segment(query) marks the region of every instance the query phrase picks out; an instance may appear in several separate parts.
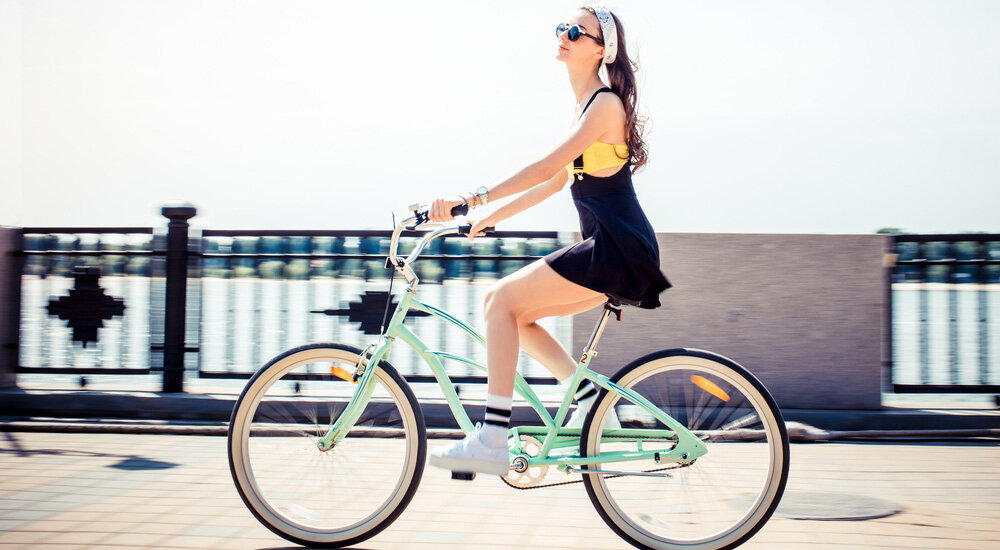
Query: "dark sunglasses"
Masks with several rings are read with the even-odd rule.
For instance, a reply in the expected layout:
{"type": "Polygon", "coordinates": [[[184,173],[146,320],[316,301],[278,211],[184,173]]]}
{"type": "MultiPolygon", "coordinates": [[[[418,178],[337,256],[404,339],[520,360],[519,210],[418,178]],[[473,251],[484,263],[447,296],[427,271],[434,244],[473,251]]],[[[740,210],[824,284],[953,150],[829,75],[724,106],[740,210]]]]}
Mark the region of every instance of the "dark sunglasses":
{"type": "Polygon", "coordinates": [[[561,36],[563,33],[568,31],[567,37],[570,41],[574,41],[578,40],[580,36],[585,36],[589,37],[599,44],[603,45],[604,44],[603,40],[595,36],[581,30],[578,25],[569,26],[565,23],[561,23],[557,25],[556,30],[557,36],[561,36]]]}

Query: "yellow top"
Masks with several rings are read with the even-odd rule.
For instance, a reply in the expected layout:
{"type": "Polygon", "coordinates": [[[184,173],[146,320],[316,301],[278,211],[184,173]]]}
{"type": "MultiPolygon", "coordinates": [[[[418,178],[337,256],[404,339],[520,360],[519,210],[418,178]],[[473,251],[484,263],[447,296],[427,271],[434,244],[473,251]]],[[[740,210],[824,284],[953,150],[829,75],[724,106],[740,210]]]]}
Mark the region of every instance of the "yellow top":
{"type": "Polygon", "coordinates": [[[610,144],[595,140],[574,163],[570,163],[566,167],[570,175],[584,173],[591,174],[603,169],[625,165],[629,158],[628,144],[610,144]]]}

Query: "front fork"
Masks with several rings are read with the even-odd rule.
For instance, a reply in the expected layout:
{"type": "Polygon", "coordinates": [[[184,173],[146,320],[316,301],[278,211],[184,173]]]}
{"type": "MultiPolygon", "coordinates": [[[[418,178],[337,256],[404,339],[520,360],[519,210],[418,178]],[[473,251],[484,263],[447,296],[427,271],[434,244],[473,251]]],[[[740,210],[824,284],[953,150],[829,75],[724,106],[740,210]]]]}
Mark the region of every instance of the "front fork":
{"type": "Polygon", "coordinates": [[[333,448],[336,444],[340,443],[357,421],[375,390],[377,383],[374,373],[380,361],[389,354],[394,337],[386,337],[381,345],[372,344],[360,354],[357,370],[353,373],[358,382],[352,396],[343,412],[330,428],[325,435],[316,442],[318,450],[327,451],[333,448]]]}

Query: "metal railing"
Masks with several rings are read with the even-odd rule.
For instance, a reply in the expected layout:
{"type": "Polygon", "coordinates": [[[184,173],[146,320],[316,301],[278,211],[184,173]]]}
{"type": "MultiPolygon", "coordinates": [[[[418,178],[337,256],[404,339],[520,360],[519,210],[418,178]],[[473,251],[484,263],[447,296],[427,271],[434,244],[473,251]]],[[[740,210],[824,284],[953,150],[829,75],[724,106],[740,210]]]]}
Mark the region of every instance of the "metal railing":
{"type": "MultiPolygon", "coordinates": [[[[389,273],[385,263],[392,231],[296,231],[190,230],[188,222],[196,210],[188,205],[171,205],[162,209],[169,222],[166,230],[134,227],[74,228],[39,227],[22,229],[19,354],[16,372],[83,375],[163,373],[163,391],[183,391],[185,372],[204,378],[249,378],[268,359],[286,349],[315,341],[341,341],[363,347],[373,336],[360,332],[351,318],[366,314],[363,306],[376,306],[379,318],[384,311],[389,273]]],[[[430,284],[421,289],[425,299],[469,318],[481,317],[483,282],[495,280],[567,243],[557,232],[496,232],[471,244],[464,237],[437,240],[415,266],[422,279],[430,284]]],[[[411,382],[430,378],[415,353],[399,356],[389,358],[411,382]]],[[[411,322],[442,346],[460,339],[416,318],[411,322]]],[[[404,232],[400,250],[409,251],[423,232],[404,232]]],[[[485,382],[485,376],[461,371],[461,366],[455,373],[465,382],[485,382]]],[[[558,332],[568,341],[572,325],[560,319],[558,332]]],[[[464,352],[482,359],[483,350],[471,348],[464,352]]],[[[522,354],[529,367],[535,362],[522,354]]]]}
{"type": "MultiPolygon", "coordinates": [[[[215,230],[189,231],[188,222],[195,209],[181,206],[163,209],[170,220],[167,229],[135,227],[34,227],[21,230],[19,335],[17,372],[65,374],[145,374],[163,371],[165,391],[182,391],[185,372],[205,378],[247,378],[271,356],[296,345],[317,341],[341,341],[361,346],[373,337],[360,331],[348,318],[366,318],[369,329],[382,318],[388,286],[386,263],[390,231],[265,231],[215,230]]],[[[895,262],[887,285],[890,289],[888,319],[892,392],[1000,393],[1000,235],[960,234],[956,235],[894,235],[895,262]]],[[[463,237],[434,240],[414,268],[424,284],[421,298],[471,320],[481,318],[482,297],[489,283],[569,242],[555,232],[500,232],[471,244],[463,237]]],[[[431,320],[414,317],[412,322],[429,343],[477,358],[483,350],[431,320]]],[[[415,352],[402,347],[391,360],[411,381],[427,379],[415,352]]],[[[568,320],[551,320],[557,337],[568,343],[572,328],[568,320]]],[[[404,232],[399,252],[410,252],[421,232],[404,232]]],[[[543,377],[549,375],[524,354],[525,375],[543,377]]],[[[464,381],[484,381],[476,372],[454,372],[464,381]]]]}
{"type": "MultiPolygon", "coordinates": [[[[384,311],[389,284],[386,260],[392,231],[261,231],[207,230],[201,232],[201,251],[191,253],[201,263],[198,284],[202,298],[199,371],[202,378],[246,378],[273,355],[297,345],[318,341],[342,341],[363,347],[374,333],[360,334],[345,318],[369,318],[376,329],[384,311]]],[[[565,244],[556,232],[510,231],[479,238],[471,245],[465,237],[434,240],[414,267],[423,281],[439,284],[421,287],[422,298],[468,319],[482,318],[481,305],[486,286],[478,283],[497,280],[565,244]]],[[[465,346],[463,352],[474,358],[484,354],[473,342],[442,328],[440,322],[414,317],[415,330],[443,346],[465,346]]],[[[429,381],[432,377],[414,351],[401,347],[389,359],[409,381],[429,381]]],[[[400,251],[409,252],[424,233],[411,231],[401,234],[400,251]]],[[[485,377],[460,364],[453,371],[466,382],[485,382],[485,377]]],[[[526,370],[547,376],[527,355],[522,355],[526,370]]],[[[558,320],[565,339],[570,338],[570,324],[558,320]]],[[[395,286],[397,296],[402,287],[395,286]]]]}
{"type": "Polygon", "coordinates": [[[1000,393],[1000,356],[996,349],[1000,339],[1000,325],[995,317],[1000,310],[1000,234],[941,234],[937,235],[894,235],[895,261],[891,279],[892,387],[896,393],[1000,393]]]}
{"type": "Polygon", "coordinates": [[[153,282],[155,257],[163,255],[155,249],[153,228],[131,227],[64,228],[32,227],[22,229],[20,335],[19,340],[20,359],[15,371],[23,373],[82,374],[146,374],[151,371],[149,357],[151,347],[162,346],[162,340],[157,341],[158,325],[149,315],[148,301],[156,292],[153,282]],[[111,304],[112,311],[99,311],[100,303],[111,304]],[[98,277],[102,286],[94,288],[98,277]]]}

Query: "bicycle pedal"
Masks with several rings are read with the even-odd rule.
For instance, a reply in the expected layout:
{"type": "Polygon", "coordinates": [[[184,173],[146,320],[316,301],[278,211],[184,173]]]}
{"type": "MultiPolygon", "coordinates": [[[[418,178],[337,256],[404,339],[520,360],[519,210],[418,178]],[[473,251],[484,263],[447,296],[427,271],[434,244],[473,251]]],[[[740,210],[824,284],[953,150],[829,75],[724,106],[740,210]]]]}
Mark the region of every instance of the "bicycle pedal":
{"type": "Polygon", "coordinates": [[[451,478],[457,480],[461,480],[470,481],[474,480],[476,476],[476,472],[467,472],[451,471],[451,478]]]}

